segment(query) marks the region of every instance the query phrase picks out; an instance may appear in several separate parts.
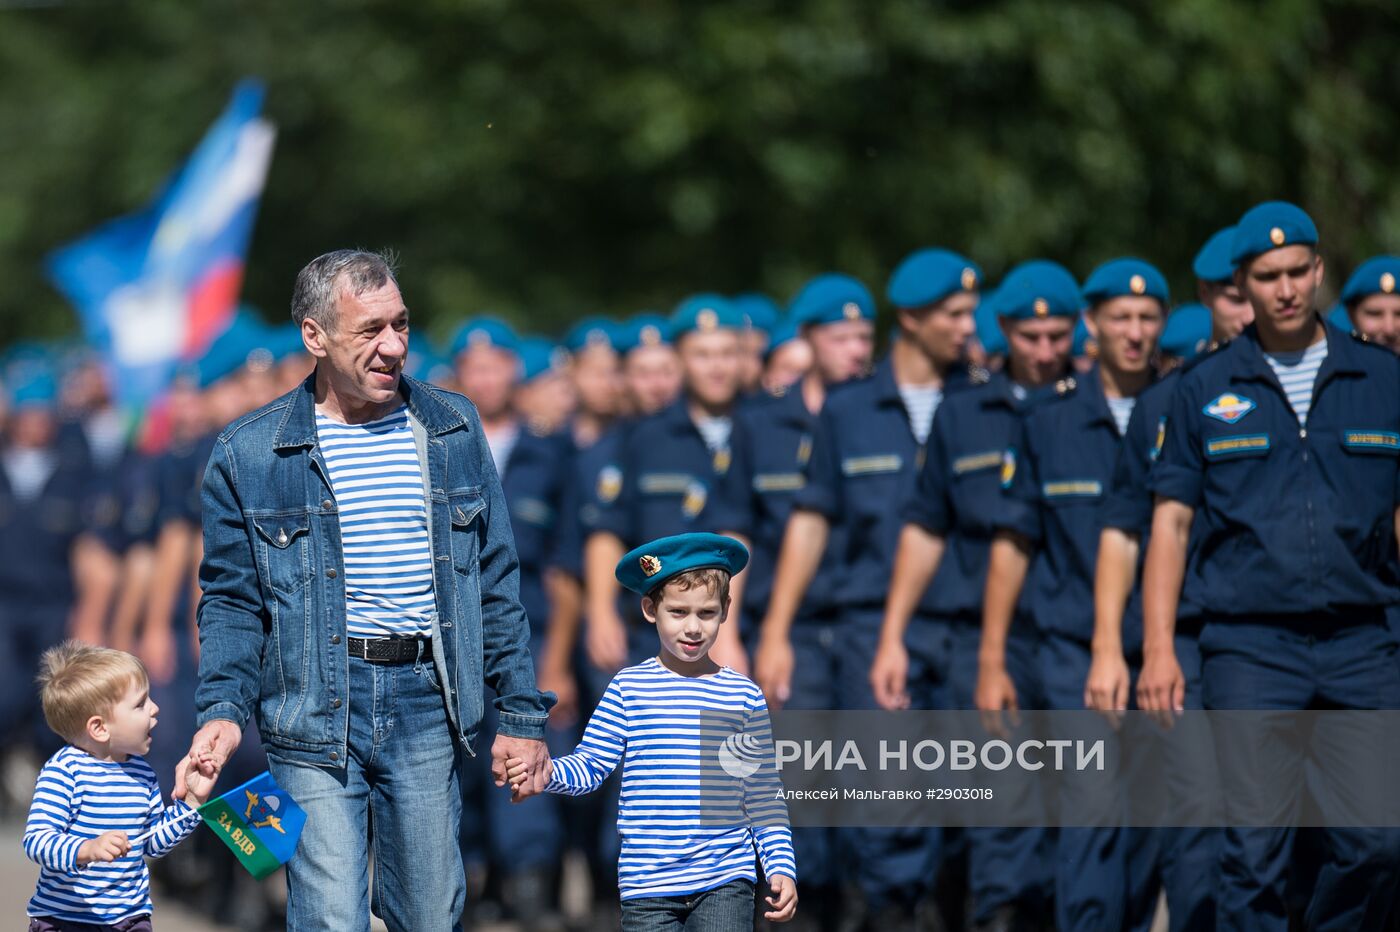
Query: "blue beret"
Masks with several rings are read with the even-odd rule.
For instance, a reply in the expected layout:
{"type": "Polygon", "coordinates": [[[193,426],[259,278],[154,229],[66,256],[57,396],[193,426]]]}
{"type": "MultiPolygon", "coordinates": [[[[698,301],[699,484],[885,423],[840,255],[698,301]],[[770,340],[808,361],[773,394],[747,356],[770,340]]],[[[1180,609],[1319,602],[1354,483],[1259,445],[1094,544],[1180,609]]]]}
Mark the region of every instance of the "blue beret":
{"type": "Polygon", "coordinates": [[[1218,231],[1210,237],[1195,256],[1192,267],[1195,277],[1201,281],[1220,283],[1231,281],[1235,270],[1235,264],[1231,257],[1235,232],[1235,226],[1228,226],[1218,231]]]}
{"type": "Polygon", "coordinates": [[[1400,257],[1384,255],[1370,258],[1361,264],[1346,281],[1339,298],[1343,304],[1350,305],[1374,294],[1395,294],[1400,283],[1400,257]]]}
{"type": "Polygon", "coordinates": [[[1168,285],[1161,273],[1151,264],[1141,259],[1125,257],[1105,262],[1095,269],[1085,281],[1082,291],[1084,299],[1091,305],[1122,296],[1148,296],[1156,299],[1165,306],[1169,303],[1168,285]]]}
{"type": "Polygon", "coordinates": [[[1092,338],[1082,315],[1076,323],[1072,336],[1071,356],[1081,357],[1086,355],[1088,346],[1092,338]]]}
{"type": "Polygon", "coordinates": [[[993,290],[984,292],[974,315],[977,339],[987,354],[992,355],[1005,354],[1008,350],[1005,334],[1001,329],[998,321],[994,300],[996,292],[993,290]]]}
{"type": "Polygon", "coordinates": [[[727,298],[715,293],[700,293],[685,298],[677,306],[670,319],[672,338],[677,340],[691,331],[712,331],[720,328],[735,329],[746,329],[748,325],[745,317],[727,298]]]}
{"type": "Polygon", "coordinates": [[[1187,359],[1193,358],[1209,347],[1212,335],[1212,318],[1208,307],[1198,303],[1187,303],[1176,308],[1167,317],[1160,340],[1160,350],[1170,355],[1187,359]]]}
{"type": "Polygon", "coordinates": [[[280,361],[294,355],[306,352],[302,337],[301,327],[295,323],[291,323],[272,328],[268,331],[267,345],[275,361],[280,361]]]}
{"type": "Polygon", "coordinates": [[[617,324],[604,317],[595,316],[583,319],[573,326],[565,336],[564,345],[570,352],[575,353],[592,346],[605,346],[615,349],[617,324]]]}
{"type": "Polygon", "coordinates": [[[193,364],[190,373],[199,388],[207,388],[238,371],[244,364],[247,358],[247,350],[241,346],[239,340],[226,335],[215,340],[193,364]]]}
{"type": "Polygon", "coordinates": [[[26,363],[15,368],[9,393],[11,403],[15,408],[36,407],[51,407],[56,404],[58,393],[58,386],[56,377],[49,365],[26,363]]]}
{"type": "Polygon", "coordinates": [[[494,346],[507,351],[518,354],[520,347],[519,338],[511,327],[501,320],[491,317],[481,317],[469,320],[460,326],[451,341],[449,355],[454,358],[463,351],[475,346],[494,346]]]}
{"type": "Polygon", "coordinates": [[[519,351],[522,365],[522,381],[527,382],[547,373],[562,371],[568,362],[568,351],[550,340],[537,337],[529,337],[522,340],[519,351]]]}
{"type": "Polygon", "coordinates": [[[769,344],[763,353],[766,361],[778,348],[799,338],[800,334],[798,325],[788,317],[778,322],[771,332],[769,344]]]}
{"type": "Polygon", "coordinates": [[[682,572],[703,568],[716,568],[725,570],[733,577],[748,564],[749,555],[745,546],[732,538],[710,533],[687,533],[654,540],[631,551],[623,557],[616,567],[615,574],[619,582],[630,591],[644,595],[682,572]]]}
{"type": "Polygon", "coordinates": [[[1341,302],[1337,302],[1326,315],[1327,321],[1343,331],[1349,332],[1355,329],[1346,305],[1341,302]]]}
{"type": "Polygon", "coordinates": [[[1300,208],[1290,203],[1279,201],[1272,201],[1259,204],[1247,211],[1236,224],[1230,255],[1231,261],[1237,265],[1246,260],[1280,247],[1295,245],[1315,246],[1318,240],[1318,232],[1312,219],[1300,208]]]}
{"type": "Polygon", "coordinates": [[[619,353],[626,353],[643,346],[668,345],[672,342],[670,322],[663,315],[644,311],[617,327],[615,346],[619,353]]]}
{"type": "Polygon", "coordinates": [[[913,253],[900,262],[893,272],[887,285],[886,294],[892,304],[901,308],[916,308],[931,305],[959,291],[974,291],[978,289],[983,277],[980,267],[969,259],[949,250],[934,248],[928,248],[913,253]]]}
{"type": "Polygon", "coordinates": [[[770,333],[781,319],[781,313],[777,304],[769,297],[760,293],[752,292],[737,295],[732,298],[732,303],[747,319],[751,327],[770,333]]]}
{"type": "Polygon", "coordinates": [[[851,276],[838,273],[826,273],[809,280],[799,291],[789,304],[789,317],[796,325],[818,325],[850,320],[874,320],[876,313],[874,298],[864,284],[851,276]]]}
{"type": "Polygon", "coordinates": [[[1067,269],[1055,262],[1043,259],[1033,259],[1020,264],[1009,272],[988,303],[996,316],[1017,320],[1080,315],[1084,306],[1084,301],[1074,277],[1067,269]]]}
{"type": "Polygon", "coordinates": [[[447,371],[451,369],[451,361],[443,355],[425,338],[410,330],[407,355],[404,365],[404,370],[410,377],[423,381],[432,382],[439,371],[447,371]]]}

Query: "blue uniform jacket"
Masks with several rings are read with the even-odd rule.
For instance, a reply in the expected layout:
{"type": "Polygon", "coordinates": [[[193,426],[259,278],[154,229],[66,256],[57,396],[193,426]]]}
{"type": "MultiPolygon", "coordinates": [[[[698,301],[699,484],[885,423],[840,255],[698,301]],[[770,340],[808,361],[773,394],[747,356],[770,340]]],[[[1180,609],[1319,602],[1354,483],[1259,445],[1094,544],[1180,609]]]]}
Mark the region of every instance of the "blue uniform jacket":
{"type": "MultiPolygon", "coordinates": [[[[1031,610],[1040,631],[1073,639],[1087,646],[1092,640],[1094,624],[1093,588],[1104,502],[1122,441],[1106,401],[1097,365],[1075,381],[1060,382],[1060,391],[1036,405],[1021,427],[1020,436],[1008,456],[1011,483],[997,527],[1023,535],[1037,545],[1027,585],[1031,610]]],[[[1140,650],[1142,641],[1141,591],[1135,590],[1123,617],[1123,650],[1128,655],[1140,650]]]]}
{"type": "Polygon", "coordinates": [[[1155,494],[1193,506],[1201,540],[1190,560],[1185,596],[1211,617],[1335,613],[1391,605],[1400,595],[1395,572],[1395,511],[1400,499],[1400,360],[1388,350],[1365,344],[1327,323],[1328,354],[1317,375],[1307,427],[1301,427],[1265,357],[1253,327],[1182,375],[1168,414],[1164,447],[1150,479],[1155,494]]]}
{"type": "Polygon", "coordinates": [[[544,570],[555,567],[579,576],[576,547],[571,546],[572,536],[563,529],[569,515],[577,510],[572,504],[572,442],[565,434],[540,434],[523,426],[505,464],[501,479],[520,565],[520,599],[535,634],[542,633],[548,619],[549,606],[543,583],[544,570]]]}
{"type": "MultiPolygon", "coordinates": [[[[903,516],[903,506],[913,493],[915,479],[923,465],[924,449],[915,438],[894,377],[892,363],[886,357],[870,377],[834,388],[828,397],[819,420],[807,485],[798,493],[794,505],[823,514],[839,530],[840,551],[832,556],[838,572],[833,582],[841,608],[883,606],[886,597],[903,516]]],[[[944,399],[969,384],[966,369],[956,370],[944,384],[944,399]]]]}
{"type": "MultiPolygon", "coordinates": [[[[934,579],[920,607],[941,616],[980,624],[991,542],[1003,495],[1002,468],[1005,451],[1016,441],[1022,420],[1034,397],[1019,402],[1013,393],[1011,380],[1003,373],[995,373],[989,383],[954,395],[941,405],[934,419],[923,468],[918,475],[916,490],[904,509],[904,520],[945,538],[946,550],[934,579]]],[[[1023,591],[1022,605],[1028,601],[1023,591]]]]}
{"type": "MultiPolygon", "coordinates": [[[[751,560],[745,597],[747,617],[762,619],[771,599],[776,565],[788,520],[799,492],[805,487],[819,418],[808,411],[797,386],[781,396],[758,395],[745,404],[738,415],[739,428],[747,434],[749,474],[744,478],[751,515],[751,560]]],[[[804,596],[798,618],[808,618],[829,613],[835,606],[836,569],[830,555],[841,552],[841,545],[829,542],[823,564],[804,596]]]]}
{"type": "Polygon", "coordinates": [[[60,453],[52,473],[33,498],[23,499],[14,494],[6,469],[0,466],[0,587],[6,607],[22,610],[27,608],[62,609],[70,605],[74,596],[70,551],[77,535],[83,528],[82,518],[89,488],[87,475],[82,462],[65,462],[60,453]]]}

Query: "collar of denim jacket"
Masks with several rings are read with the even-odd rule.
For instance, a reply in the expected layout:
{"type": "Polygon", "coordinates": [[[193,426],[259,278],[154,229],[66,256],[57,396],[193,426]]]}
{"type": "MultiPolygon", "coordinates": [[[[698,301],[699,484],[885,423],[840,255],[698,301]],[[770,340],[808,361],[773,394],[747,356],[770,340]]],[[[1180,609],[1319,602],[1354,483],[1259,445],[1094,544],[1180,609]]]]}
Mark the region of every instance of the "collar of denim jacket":
{"type": "MultiPolygon", "coordinates": [[[[470,425],[466,417],[437,390],[424,383],[406,376],[400,376],[399,392],[413,416],[428,434],[436,436],[458,429],[469,429],[470,425]]],[[[315,417],[315,372],[287,396],[285,411],[274,438],[274,450],[314,446],[316,440],[315,417]]]]}

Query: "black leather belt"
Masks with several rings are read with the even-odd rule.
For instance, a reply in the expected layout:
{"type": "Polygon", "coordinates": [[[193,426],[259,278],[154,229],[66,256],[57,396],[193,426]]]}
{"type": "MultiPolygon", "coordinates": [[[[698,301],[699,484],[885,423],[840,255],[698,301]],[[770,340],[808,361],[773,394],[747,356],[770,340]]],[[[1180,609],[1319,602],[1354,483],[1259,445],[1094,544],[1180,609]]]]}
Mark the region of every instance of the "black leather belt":
{"type": "Polygon", "coordinates": [[[391,638],[369,639],[349,637],[346,639],[349,656],[360,658],[372,663],[399,664],[432,659],[432,643],[430,638],[391,638]]]}

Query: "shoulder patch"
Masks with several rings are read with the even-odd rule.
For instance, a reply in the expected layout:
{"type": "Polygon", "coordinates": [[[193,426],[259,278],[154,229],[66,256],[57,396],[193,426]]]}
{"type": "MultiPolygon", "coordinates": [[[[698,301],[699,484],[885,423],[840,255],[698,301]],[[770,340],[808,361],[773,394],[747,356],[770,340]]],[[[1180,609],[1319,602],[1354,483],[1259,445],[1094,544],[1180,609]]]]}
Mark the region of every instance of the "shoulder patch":
{"type": "Polygon", "coordinates": [[[623,476],[620,468],[614,465],[608,465],[599,471],[595,492],[596,498],[601,502],[609,504],[616,500],[622,489],[623,476]]]}
{"type": "Polygon", "coordinates": [[[1016,452],[1014,447],[1008,447],[1002,455],[1001,474],[1001,482],[1003,489],[1009,489],[1013,483],[1016,471],[1017,460],[1016,459],[1016,452]]]}
{"type": "Polygon", "coordinates": [[[1254,410],[1257,406],[1255,402],[1242,395],[1227,392],[1220,395],[1208,403],[1202,410],[1205,415],[1227,424],[1234,424],[1254,410]]]}

